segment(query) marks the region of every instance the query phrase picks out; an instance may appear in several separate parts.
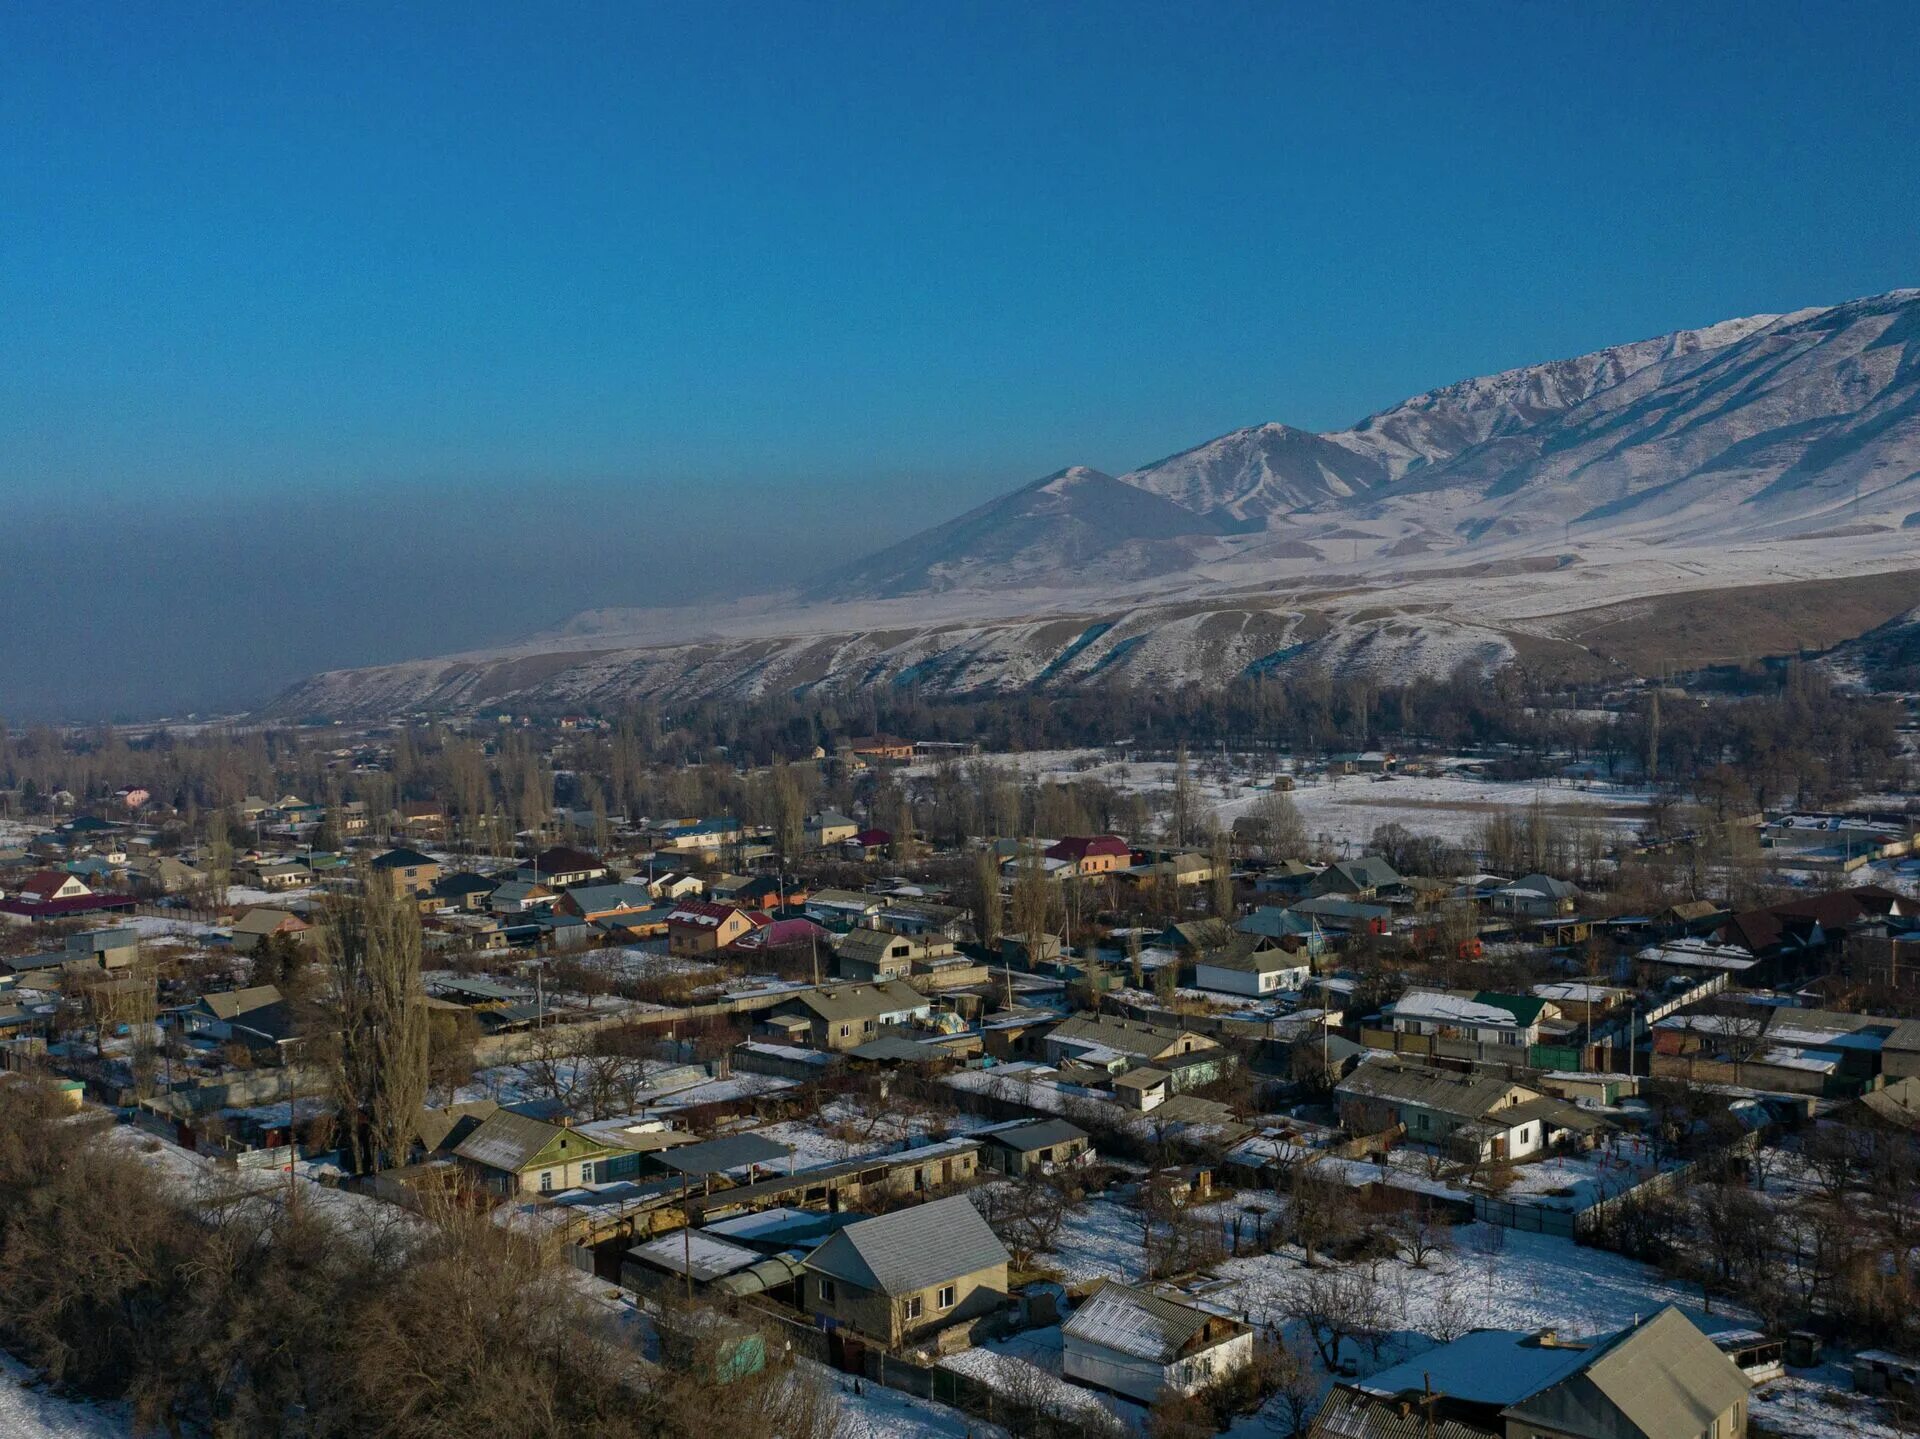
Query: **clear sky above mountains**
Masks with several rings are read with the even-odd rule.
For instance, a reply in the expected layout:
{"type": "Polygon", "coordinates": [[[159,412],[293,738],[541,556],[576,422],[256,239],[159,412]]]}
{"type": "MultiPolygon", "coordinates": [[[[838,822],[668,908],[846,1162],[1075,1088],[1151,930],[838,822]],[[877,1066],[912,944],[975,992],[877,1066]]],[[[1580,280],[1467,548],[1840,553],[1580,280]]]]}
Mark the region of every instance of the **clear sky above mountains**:
{"type": "Polygon", "coordinates": [[[308,670],[492,641],[591,604],[675,602],[714,588],[765,589],[1071,462],[1118,471],[1266,418],[1326,429],[1442,382],[1730,316],[1842,300],[1920,279],[1920,123],[1909,93],[1920,15],[1911,5],[1553,6],[755,5],[161,7],[14,3],[0,17],[0,433],[13,555],[0,569],[0,715],[127,713],[253,701],[308,670]],[[63,629],[88,641],[85,666],[44,640],[63,629]]]}

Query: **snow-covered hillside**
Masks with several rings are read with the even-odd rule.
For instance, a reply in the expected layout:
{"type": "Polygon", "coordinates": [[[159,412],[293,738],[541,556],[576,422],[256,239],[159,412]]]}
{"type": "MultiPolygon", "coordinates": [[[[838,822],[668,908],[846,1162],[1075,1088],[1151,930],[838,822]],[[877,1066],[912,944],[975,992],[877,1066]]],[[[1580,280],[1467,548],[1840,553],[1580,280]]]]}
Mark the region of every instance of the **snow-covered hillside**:
{"type": "MultiPolygon", "coordinates": [[[[1121,683],[1207,683],[1307,666],[1392,680],[1528,660],[1573,668],[1615,665],[1577,617],[1630,602],[1644,608],[1605,617],[1635,631],[1629,666],[1741,659],[1848,640],[1913,604],[1910,597],[1837,632],[1821,607],[1833,591],[1809,586],[1803,625],[1788,585],[1920,572],[1920,290],[1904,290],[1829,308],[1735,320],[1445,386],[1326,436],[1272,423],[1238,431],[1122,476],[1069,467],[840,569],[809,592],[678,611],[593,611],[525,644],[472,654],[319,676],[281,698],[278,713],[345,715],[533,701],[583,705],[898,684],[946,694],[1121,683]],[[1726,641],[1663,654],[1661,624],[1702,626],[1671,598],[1768,585],[1772,632],[1741,635],[1738,618],[1705,626],[1726,641]]],[[[1860,674],[1906,651],[1892,633],[1848,661],[1860,674]]]]}

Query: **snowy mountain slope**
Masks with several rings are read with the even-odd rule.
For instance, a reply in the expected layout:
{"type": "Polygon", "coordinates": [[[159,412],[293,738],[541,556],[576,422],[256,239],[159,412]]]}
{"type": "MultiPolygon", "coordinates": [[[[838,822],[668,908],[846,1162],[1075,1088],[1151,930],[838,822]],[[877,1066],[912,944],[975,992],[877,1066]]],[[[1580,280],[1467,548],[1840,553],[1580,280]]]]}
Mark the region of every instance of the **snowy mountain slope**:
{"type": "Polygon", "coordinates": [[[1049,581],[1062,570],[1076,570],[1098,563],[1119,579],[1136,579],[1183,569],[1209,538],[1232,527],[1220,518],[1186,512],[1165,498],[1089,468],[1071,466],[894,545],[864,560],[854,574],[837,574],[814,588],[809,597],[830,599],[860,594],[880,597],[948,588],[955,584],[1000,585],[1049,581]]]}
{"type": "MultiPolygon", "coordinates": [[[[1274,423],[1238,431],[1118,477],[1082,468],[1065,469],[842,568],[808,592],[679,611],[591,611],[518,647],[314,677],[276,704],[277,713],[378,714],[502,702],[590,705],[647,696],[668,700],[888,684],[952,693],[1120,683],[1206,683],[1309,666],[1390,680],[1512,661],[1602,668],[1757,655],[1778,636],[1834,644],[1884,621],[1913,602],[1878,604],[1875,576],[1920,571],[1920,290],[1904,290],[1828,308],[1737,320],[1443,387],[1325,436],[1274,423]],[[1667,595],[1633,626],[1626,651],[1589,640],[1581,615],[1667,595]],[[1742,588],[1766,594],[1766,624],[1713,620],[1687,630],[1688,610],[1740,617],[1742,588]],[[1834,583],[1860,585],[1841,631],[1823,609],[1834,583]]],[[[1906,655],[1908,628],[1881,636],[1858,660],[1883,667],[1906,655]]]]}
{"type": "Polygon", "coordinates": [[[842,598],[987,588],[1039,579],[1066,587],[1164,576],[1239,559],[1322,561],[1355,544],[1352,561],[1451,551],[1535,552],[1614,534],[1659,542],[1706,534],[1797,535],[1835,526],[1897,527],[1920,512],[1920,291],[1905,290],[1833,307],[1734,320],[1445,386],[1324,436],[1274,422],[1236,431],[1115,478],[1069,469],[847,567],[816,593],[842,598]],[[1065,495],[1048,489],[1072,476],[1065,495]]]}

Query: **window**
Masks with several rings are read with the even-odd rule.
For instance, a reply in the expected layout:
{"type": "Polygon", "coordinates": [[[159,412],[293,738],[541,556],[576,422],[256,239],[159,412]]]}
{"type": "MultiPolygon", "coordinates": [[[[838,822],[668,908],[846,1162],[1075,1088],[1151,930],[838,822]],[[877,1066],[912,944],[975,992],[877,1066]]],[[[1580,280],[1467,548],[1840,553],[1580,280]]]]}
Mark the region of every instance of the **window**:
{"type": "Polygon", "coordinates": [[[955,1302],[956,1290],[954,1285],[950,1284],[942,1287],[938,1290],[936,1302],[938,1307],[944,1310],[952,1308],[955,1302]]]}
{"type": "Polygon", "coordinates": [[[836,1300],[836,1291],[834,1281],[821,1277],[818,1281],[818,1294],[821,1302],[831,1304],[836,1300]]]}
{"type": "Polygon", "coordinates": [[[551,1170],[540,1172],[539,1179],[539,1188],[541,1193],[546,1194],[552,1193],[554,1188],[554,1176],[551,1170]]]}
{"type": "Polygon", "coordinates": [[[850,1026],[843,1024],[839,1026],[839,1036],[844,1038],[850,1036],[850,1026]]]}
{"type": "Polygon", "coordinates": [[[922,1316],[923,1308],[923,1301],[918,1295],[905,1300],[905,1318],[910,1321],[917,1320],[922,1316]]]}
{"type": "Polygon", "coordinates": [[[589,1184],[595,1181],[595,1165],[593,1161],[584,1161],[581,1166],[580,1180],[582,1184],[589,1184]]]}

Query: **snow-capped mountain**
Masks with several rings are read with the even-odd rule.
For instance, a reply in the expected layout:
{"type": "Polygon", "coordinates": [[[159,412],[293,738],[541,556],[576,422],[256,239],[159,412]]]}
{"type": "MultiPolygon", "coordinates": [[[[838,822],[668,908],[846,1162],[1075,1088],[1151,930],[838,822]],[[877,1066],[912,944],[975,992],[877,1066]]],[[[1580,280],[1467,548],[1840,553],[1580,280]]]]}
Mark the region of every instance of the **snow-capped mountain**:
{"type": "MultiPolygon", "coordinates": [[[[743,697],[872,684],[911,684],[946,693],[1125,682],[1179,685],[1309,666],[1392,679],[1527,660],[1590,671],[1726,660],[1840,644],[1910,608],[1920,596],[1920,290],[1904,290],[1832,307],[1725,322],[1441,387],[1327,435],[1274,423],[1245,428],[1120,476],[1069,467],[841,568],[801,596],[761,596],[725,609],[593,612],[520,646],[316,677],[277,702],[279,713],[363,714],[517,701],[601,705],[639,698],[743,697]],[[1756,603],[1726,602],[1744,587],[1756,603]]],[[[1909,655],[1912,616],[1857,652],[1861,668],[1909,655]]]]}
{"type": "Polygon", "coordinates": [[[1061,587],[1166,575],[1186,564],[1217,565],[1238,560],[1377,560],[1447,551],[1557,549],[1622,533],[1658,543],[1702,534],[1790,536],[1836,526],[1899,527],[1920,510],[1920,291],[1910,289],[1835,307],[1735,320],[1449,385],[1325,435],[1272,422],[1236,431],[1113,479],[1069,469],[852,565],[819,591],[839,599],[995,586],[1046,576],[1061,587]],[[1061,482],[1078,485],[1069,497],[1051,492],[1061,482]],[[1134,503],[1129,490],[1165,503],[1134,503]]]}

